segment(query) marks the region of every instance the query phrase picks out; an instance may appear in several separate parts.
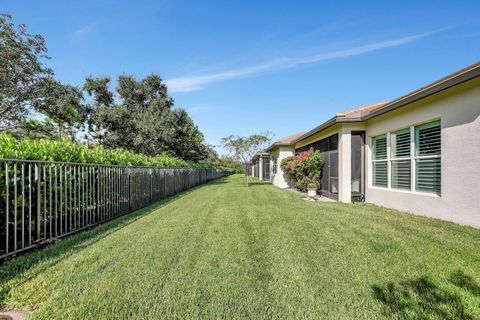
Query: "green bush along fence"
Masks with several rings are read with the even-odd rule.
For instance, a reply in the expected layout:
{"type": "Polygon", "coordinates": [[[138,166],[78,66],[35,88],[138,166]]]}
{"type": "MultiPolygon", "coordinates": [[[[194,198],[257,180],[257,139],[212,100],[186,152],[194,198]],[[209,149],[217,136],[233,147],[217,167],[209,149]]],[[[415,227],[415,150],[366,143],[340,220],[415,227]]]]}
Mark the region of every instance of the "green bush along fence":
{"type": "Polygon", "coordinates": [[[0,159],[0,259],[5,258],[117,217],[211,180],[228,175],[230,172],[218,169],[198,169],[124,166],[73,163],[46,161],[0,159]]]}

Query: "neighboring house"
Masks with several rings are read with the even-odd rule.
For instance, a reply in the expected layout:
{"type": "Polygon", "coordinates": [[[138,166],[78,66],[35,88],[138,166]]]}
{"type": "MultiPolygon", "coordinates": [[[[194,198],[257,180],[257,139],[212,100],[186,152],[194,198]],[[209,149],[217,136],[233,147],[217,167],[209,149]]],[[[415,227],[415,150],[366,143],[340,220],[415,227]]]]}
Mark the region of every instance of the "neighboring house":
{"type": "Polygon", "coordinates": [[[297,133],[281,139],[277,141],[271,146],[267,150],[270,154],[271,165],[270,167],[271,169],[270,180],[273,184],[282,188],[287,188],[288,186],[283,176],[283,172],[281,169],[280,164],[281,160],[285,158],[294,154],[294,148],[293,141],[306,133],[302,131],[297,133]]]}
{"type": "Polygon", "coordinates": [[[325,159],[321,182],[321,190],[323,195],[345,202],[358,200],[413,213],[480,227],[480,61],[390,102],[383,102],[340,113],[306,133],[280,140],[267,149],[275,163],[276,172],[271,172],[270,180],[279,187],[287,187],[279,166],[281,159],[310,148],[321,151],[325,159]]]}
{"type": "Polygon", "coordinates": [[[268,153],[257,153],[250,161],[251,166],[250,167],[250,175],[259,179],[263,181],[270,181],[271,173],[271,167],[270,154],[268,153]]]}

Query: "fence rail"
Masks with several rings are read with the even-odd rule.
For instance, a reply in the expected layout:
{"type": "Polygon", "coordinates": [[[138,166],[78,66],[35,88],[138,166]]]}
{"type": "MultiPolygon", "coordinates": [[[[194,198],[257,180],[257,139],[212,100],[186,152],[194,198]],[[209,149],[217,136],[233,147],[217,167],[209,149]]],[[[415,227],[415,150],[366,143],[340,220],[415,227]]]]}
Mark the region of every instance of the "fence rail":
{"type": "Polygon", "coordinates": [[[211,180],[228,175],[230,172],[218,169],[197,169],[119,166],[7,159],[0,159],[0,251],[0,259],[10,256],[117,217],[211,180]]]}

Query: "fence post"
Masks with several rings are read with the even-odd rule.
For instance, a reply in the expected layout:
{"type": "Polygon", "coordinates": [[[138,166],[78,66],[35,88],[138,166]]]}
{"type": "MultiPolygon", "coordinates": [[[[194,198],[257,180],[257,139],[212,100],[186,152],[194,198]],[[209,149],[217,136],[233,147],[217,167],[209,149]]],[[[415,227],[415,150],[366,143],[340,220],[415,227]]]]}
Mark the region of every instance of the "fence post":
{"type": "Polygon", "coordinates": [[[100,170],[98,164],[95,168],[96,174],[95,173],[96,179],[96,188],[95,192],[96,198],[96,215],[94,218],[94,222],[98,222],[99,221],[100,211],[100,170]]]}
{"type": "Polygon", "coordinates": [[[167,177],[167,173],[166,169],[162,169],[163,171],[163,198],[164,200],[167,196],[166,183],[167,177]]]}
{"type": "Polygon", "coordinates": [[[153,203],[152,202],[152,183],[153,169],[150,168],[149,171],[149,175],[150,191],[150,197],[149,204],[153,203]]]}
{"type": "Polygon", "coordinates": [[[131,170],[129,167],[127,170],[128,188],[128,205],[129,211],[130,211],[132,207],[131,200],[132,196],[131,191],[132,191],[131,184],[131,170]]]}
{"type": "Polygon", "coordinates": [[[41,201],[40,172],[41,165],[42,164],[38,163],[35,168],[36,168],[36,172],[37,186],[37,217],[36,221],[37,221],[36,227],[37,239],[35,240],[40,240],[41,236],[41,201]]]}

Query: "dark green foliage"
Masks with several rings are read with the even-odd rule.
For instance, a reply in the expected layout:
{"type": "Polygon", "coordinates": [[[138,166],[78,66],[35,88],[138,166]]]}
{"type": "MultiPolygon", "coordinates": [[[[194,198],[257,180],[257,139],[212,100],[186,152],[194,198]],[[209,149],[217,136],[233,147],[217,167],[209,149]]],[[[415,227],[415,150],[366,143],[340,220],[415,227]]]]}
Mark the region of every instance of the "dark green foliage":
{"type": "Polygon", "coordinates": [[[65,139],[56,140],[42,139],[32,139],[26,138],[22,140],[18,140],[4,132],[0,134],[0,158],[55,161],[82,163],[92,163],[103,164],[126,165],[149,166],[176,167],[211,167],[211,165],[203,163],[194,163],[175,158],[165,153],[154,156],[148,156],[121,149],[108,150],[100,146],[88,145],[84,143],[73,142],[65,139]]]}
{"type": "Polygon", "coordinates": [[[52,78],[46,78],[42,80],[40,89],[41,99],[37,99],[32,105],[35,110],[45,115],[47,119],[54,123],[57,130],[55,137],[60,138],[67,137],[75,141],[75,135],[78,130],[82,128],[87,118],[88,109],[82,102],[83,98],[82,92],[79,88],[69,85],[63,84],[52,78]]]}
{"type": "Polygon", "coordinates": [[[95,138],[107,148],[121,148],[153,156],[163,152],[167,152],[174,156],[185,160],[194,161],[205,160],[208,155],[203,136],[186,111],[178,108],[173,108],[173,99],[168,96],[167,89],[158,75],[150,75],[140,80],[128,75],[118,77],[117,88],[118,99],[113,99],[114,95],[108,88],[110,80],[106,77],[96,78],[87,78],[84,88],[93,99],[90,109],[93,115],[90,121],[90,128],[95,138]]]}
{"type": "Polygon", "coordinates": [[[28,34],[25,25],[14,26],[9,15],[0,15],[0,130],[5,130],[19,138],[83,139],[82,134],[86,134],[85,139],[101,144],[108,149],[123,149],[150,156],[155,156],[166,153],[186,161],[197,161],[207,160],[209,153],[203,135],[185,110],[174,107],[173,99],[168,96],[167,88],[158,75],[150,75],[140,80],[128,75],[119,76],[115,94],[109,88],[110,81],[109,77],[87,78],[83,88],[61,83],[53,78],[53,71],[43,66],[42,59],[47,59],[45,42],[42,36],[28,34]],[[87,104],[84,100],[84,93],[90,97],[87,104]]]}
{"type": "Polygon", "coordinates": [[[41,60],[47,58],[46,54],[47,50],[43,37],[39,35],[32,35],[27,32],[26,26],[22,24],[15,26],[11,21],[12,19],[10,15],[0,14],[0,128],[3,129],[13,127],[29,113],[31,104],[42,97],[41,87],[43,79],[52,75],[52,70],[43,66],[41,60]]]}
{"type": "Polygon", "coordinates": [[[219,158],[218,160],[214,162],[219,168],[227,169],[233,172],[234,173],[244,173],[244,166],[240,163],[231,159],[227,158],[219,158]]]}
{"type": "Polygon", "coordinates": [[[15,26],[11,21],[11,15],[0,15],[0,129],[8,131],[18,137],[38,137],[61,138],[67,136],[73,139],[77,131],[82,127],[87,115],[86,107],[82,103],[83,95],[81,90],[73,86],[62,84],[53,78],[53,71],[43,65],[42,60],[47,59],[45,42],[42,36],[28,34],[26,26],[22,24],[15,26]],[[32,117],[38,113],[48,118],[39,121],[39,117],[32,117]]]}
{"type": "Polygon", "coordinates": [[[58,127],[49,119],[47,118],[43,120],[31,119],[23,119],[18,122],[15,127],[10,128],[7,132],[18,139],[30,138],[31,139],[59,139],[58,132],[58,127]]]}

